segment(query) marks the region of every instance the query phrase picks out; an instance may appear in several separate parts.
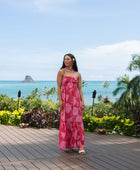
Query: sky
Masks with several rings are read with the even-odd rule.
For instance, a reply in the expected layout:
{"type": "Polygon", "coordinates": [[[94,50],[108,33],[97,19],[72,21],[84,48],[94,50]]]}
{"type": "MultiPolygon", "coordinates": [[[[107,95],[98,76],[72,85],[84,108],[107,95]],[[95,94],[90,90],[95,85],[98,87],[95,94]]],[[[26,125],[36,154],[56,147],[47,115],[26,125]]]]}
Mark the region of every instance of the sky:
{"type": "Polygon", "coordinates": [[[0,81],[5,80],[24,80],[26,75],[30,75],[36,81],[56,80],[57,74],[63,62],[63,56],[67,53],[72,53],[76,58],[79,70],[83,80],[98,81],[116,81],[118,77],[124,76],[124,74],[128,74],[131,78],[139,74],[137,71],[129,72],[127,68],[134,54],[140,54],[140,14],[139,10],[140,4],[140,0],[25,0],[21,1],[17,0],[0,0],[0,81]]]}

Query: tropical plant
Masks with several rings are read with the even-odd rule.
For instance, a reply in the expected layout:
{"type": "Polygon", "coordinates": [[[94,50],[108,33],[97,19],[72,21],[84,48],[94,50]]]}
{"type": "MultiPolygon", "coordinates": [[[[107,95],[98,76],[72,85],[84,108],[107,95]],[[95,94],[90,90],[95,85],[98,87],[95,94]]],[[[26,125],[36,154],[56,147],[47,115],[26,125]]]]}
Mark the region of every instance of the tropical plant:
{"type": "MultiPolygon", "coordinates": [[[[136,134],[140,133],[140,75],[135,76],[132,80],[129,80],[129,77],[125,75],[124,77],[120,78],[118,78],[118,84],[117,82],[118,88],[112,93],[115,95],[122,91],[122,93],[116,104],[117,108],[119,106],[123,106],[127,108],[127,111],[128,115],[132,115],[131,119],[135,120],[135,126],[136,124],[135,132],[136,134]]],[[[128,69],[131,71],[134,70],[139,70],[140,72],[140,56],[136,55],[134,55],[133,57],[132,55],[132,60],[129,65],[128,69]]]]}
{"type": "MultiPolygon", "coordinates": [[[[131,89],[132,93],[132,98],[134,102],[133,112],[136,128],[136,136],[139,132],[140,134],[140,75],[135,76],[132,80],[131,80],[129,84],[129,88],[131,89]]],[[[132,57],[132,61],[130,63],[128,67],[128,70],[133,71],[131,70],[135,70],[140,71],[140,55],[133,55],[132,57]]]]}
{"type": "Polygon", "coordinates": [[[10,98],[5,94],[1,94],[0,97],[0,110],[2,110],[13,111],[17,109],[17,104],[18,104],[17,100],[14,100],[14,98],[10,98]]]}
{"type": "Polygon", "coordinates": [[[41,95],[41,91],[37,88],[34,89],[36,90],[34,90],[29,94],[33,97],[31,98],[38,97],[40,98],[42,94],[41,95]]]}
{"type": "Polygon", "coordinates": [[[110,103],[109,97],[107,96],[106,96],[103,101],[103,102],[107,104],[110,103]]]}
{"type": "Polygon", "coordinates": [[[24,112],[24,111],[25,110],[20,108],[17,112],[17,110],[12,111],[14,112],[6,111],[0,111],[0,124],[15,125],[19,125],[21,122],[21,117],[24,112]]]}
{"type": "Polygon", "coordinates": [[[56,104],[52,99],[46,99],[42,104],[41,108],[47,112],[54,112],[55,110],[59,110],[59,106],[57,102],[56,104]]]}
{"type": "Polygon", "coordinates": [[[33,97],[32,95],[28,95],[27,97],[21,99],[21,105],[20,103],[21,107],[24,107],[26,111],[30,110],[36,107],[40,107],[42,105],[42,101],[41,98],[33,97]]]}
{"type": "Polygon", "coordinates": [[[54,96],[52,95],[56,93],[56,88],[54,87],[48,89],[47,87],[44,87],[44,91],[43,95],[48,97],[47,98],[48,100],[49,96],[54,96]]]}
{"type": "Polygon", "coordinates": [[[81,87],[82,86],[83,87],[87,87],[87,85],[88,83],[83,80],[82,81],[81,87]]]}
{"type": "Polygon", "coordinates": [[[24,113],[21,118],[21,122],[24,123],[28,123],[29,125],[29,126],[41,128],[59,128],[60,118],[60,111],[48,112],[47,112],[43,110],[39,107],[37,107],[29,111],[24,113]]]}
{"type": "MultiPolygon", "coordinates": [[[[106,95],[103,101],[105,103],[110,103],[109,98],[106,93],[106,89],[105,91],[105,95],[106,95]]],[[[103,86],[105,89],[108,88],[109,88],[109,83],[106,81],[104,81],[103,86]]]]}
{"type": "Polygon", "coordinates": [[[103,98],[102,94],[101,94],[97,96],[98,101],[100,101],[101,102],[103,98]]]}
{"type": "Polygon", "coordinates": [[[109,133],[114,133],[114,132],[118,134],[128,135],[130,136],[134,135],[135,131],[135,128],[134,121],[129,119],[124,118],[123,120],[120,116],[104,116],[99,118],[94,116],[91,116],[87,114],[83,117],[84,127],[86,132],[87,131],[94,132],[98,130],[96,129],[104,129],[109,133]]]}
{"type": "Polygon", "coordinates": [[[106,81],[104,81],[103,86],[105,88],[109,88],[109,83],[106,81]]]}
{"type": "MultiPolygon", "coordinates": [[[[112,107],[112,103],[109,104],[111,105],[106,104],[102,102],[98,103],[95,103],[94,106],[94,116],[98,117],[102,117],[107,115],[111,115],[109,114],[113,115],[110,113],[110,111],[112,107]]],[[[83,113],[83,116],[88,115],[90,115],[91,117],[92,113],[92,106],[86,105],[86,106],[82,113],[83,113]]]]}
{"type": "Polygon", "coordinates": [[[133,55],[132,57],[132,61],[130,63],[128,67],[128,70],[133,71],[131,70],[136,70],[140,71],[140,55],[133,55]]]}
{"type": "Polygon", "coordinates": [[[127,108],[129,112],[133,103],[132,96],[132,91],[131,91],[129,86],[131,85],[129,85],[130,81],[129,76],[125,74],[124,77],[121,77],[116,80],[118,81],[117,84],[118,87],[113,91],[113,95],[115,96],[121,92],[123,93],[121,95],[117,102],[119,106],[120,105],[125,105],[123,106],[127,107],[127,108]]]}

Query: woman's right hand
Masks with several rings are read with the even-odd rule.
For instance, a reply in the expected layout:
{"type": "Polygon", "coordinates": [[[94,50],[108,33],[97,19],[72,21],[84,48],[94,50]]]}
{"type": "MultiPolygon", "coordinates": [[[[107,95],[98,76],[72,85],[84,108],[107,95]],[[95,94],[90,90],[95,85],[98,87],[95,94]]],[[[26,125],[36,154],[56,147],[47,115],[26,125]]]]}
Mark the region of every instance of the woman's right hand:
{"type": "Polygon", "coordinates": [[[60,101],[59,102],[59,106],[62,111],[63,105],[63,104],[62,100],[60,101]]]}

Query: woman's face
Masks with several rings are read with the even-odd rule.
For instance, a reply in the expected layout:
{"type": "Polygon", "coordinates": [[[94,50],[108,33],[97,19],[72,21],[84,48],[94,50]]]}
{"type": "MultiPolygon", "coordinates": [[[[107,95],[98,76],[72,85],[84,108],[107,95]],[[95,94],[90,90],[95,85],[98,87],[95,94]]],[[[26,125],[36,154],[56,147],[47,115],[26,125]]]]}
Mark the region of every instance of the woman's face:
{"type": "Polygon", "coordinates": [[[67,54],[64,59],[64,63],[66,67],[71,66],[72,66],[73,62],[71,58],[71,56],[70,58],[67,54]]]}

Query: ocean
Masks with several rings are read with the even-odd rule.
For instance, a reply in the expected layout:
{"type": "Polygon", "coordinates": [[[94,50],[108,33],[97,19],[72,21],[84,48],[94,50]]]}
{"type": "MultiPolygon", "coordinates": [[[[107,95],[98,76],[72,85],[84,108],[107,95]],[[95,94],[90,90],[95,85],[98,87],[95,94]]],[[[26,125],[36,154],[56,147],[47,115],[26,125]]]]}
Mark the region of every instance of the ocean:
{"type": "MultiPolygon", "coordinates": [[[[42,92],[43,92],[43,88],[46,86],[47,88],[56,87],[57,89],[57,82],[55,81],[37,81],[34,83],[23,83],[19,81],[0,81],[0,94],[6,94],[10,97],[12,97],[15,99],[17,99],[18,91],[21,90],[21,94],[22,98],[23,96],[25,97],[31,93],[31,91],[37,88],[42,92]]],[[[109,88],[104,88],[103,86],[103,82],[105,81],[86,81],[87,85],[87,86],[82,88],[83,91],[84,101],[86,105],[92,105],[93,100],[92,95],[93,91],[96,90],[96,97],[94,100],[95,103],[99,102],[97,98],[98,95],[102,94],[103,98],[104,97],[107,95],[112,102],[116,101],[117,97],[118,99],[120,95],[118,95],[114,97],[112,93],[117,87],[117,82],[115,81],[108,81],[109,85],[109,88]]],[[[57,101],[57,94],[54,95],[49,97],[52,98],[56,103],[57,101]]],[[[44,100],[47,98],[44,96],[42,96],[42,100],[44,100]]]]}

